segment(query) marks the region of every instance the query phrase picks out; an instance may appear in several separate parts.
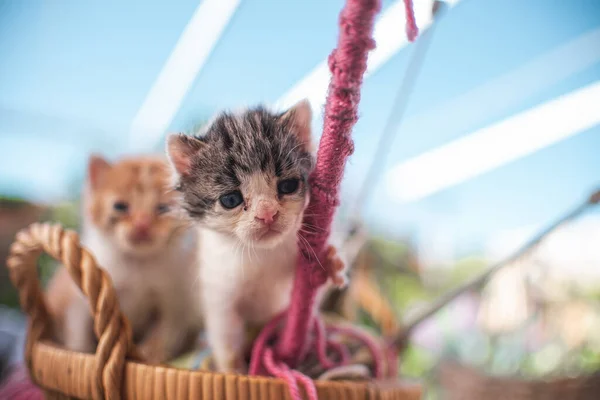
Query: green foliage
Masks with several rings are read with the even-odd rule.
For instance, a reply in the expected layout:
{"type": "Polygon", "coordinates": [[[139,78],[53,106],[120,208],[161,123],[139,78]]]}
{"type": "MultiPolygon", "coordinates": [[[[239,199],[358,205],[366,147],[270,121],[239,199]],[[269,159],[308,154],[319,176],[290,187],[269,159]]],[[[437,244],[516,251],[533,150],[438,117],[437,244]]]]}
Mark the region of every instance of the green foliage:
{"type": "Polygon", "coordinates": [[[578,357],[579,365],[584,372],[588,373],[592,373],[600,370],[600,349],[594,348],[591,345],[590,347],[584,348],[579,352],[578,357]]]}
{"type": "MultiPolygon", "coordinates": [[[[431,320],[438,331],[442,351],[429,350],[411,343],[401,357],[402,377],[419,379],[427,388],[425,398],[431,400],[440,398],[439,387],[432,372],[441,358],[448,358],[473,367],[485,374],[493,376],[517,376],[528,379],[534,379],[587,374],[600,371],[600,339],[588,338],[576,348],[568,349],[561,339],[559,332],[548,332],[552,327],[546,325],[544,314],[536,313],[512,332],[495,336],[483,331],[476,324],[457,334],[450,334],[446,327],[455,326],[455,315],[446,308],[439,311],[431,320]]],[[[436,270],[435,275],[427,279],[402,263],[411,252],[410,245],[383,238],[374,238],[371,242],[371,250],[380,254],[371,257],[375,262],[373,274],[399,315],[404,316],[415,310],[416,306],[429,303],[443,293],[460,286],[482,273],[491,266],[483,259],[478,257],[468,257],[459,261],[451,268],[436,270]]],[[[590,304],[600,304],[600,285],[583,289],[574,289],[573,296],[590,304]]],[[[375,323],[366,315],[361,315],[359,321],[373,327],[375,323]]]]}
{"type": "Polygon", "coordinates": [[[407,243],[392,240],[382,237],[377,236],[370,239],[370,244],[373,250],[381,255],[388,260],[399,260],[408,253],[409,247],[407,243]]]}
{"type": "MultiPolygon", "coordinates": [[[[44,221],[48,221],[57,222],[70,229],[77,229],[79,225],[79,207],[77,202],[66,202],[50,207],[41,218],[44,221]]],[[[49,256],[44,254],[39,258],[38,265],[38,272],[43,286],[45,286],[55,271],[59,264],[49,256]]],[[[19,308],[18,294],[9,282],[2,282],[2,290],[0,290],[0,303],[12,308],[19,308]]],[[[14,198],[0,197],[0,206],[5,208],[12,207],[20,207],[27,203],[20,199],[14,198]]]]}
{"type": "MultiPolygon", "coordinates": [[[[47,218],[47,220],[59,223],[64,227],[68,229],[78,230],[80,224],[79,201],[75,201],[71,202],[66,202],[55,205],[49,211],[47,218]]],[[[43,285],[46,285],[49,280],[59,266],[59,263],[45,254],[41,256],[38,263],[40,278],[43,285]]]]}
{"type": "Polygon", "coordinates": [[[434,368],[437,362],[437,356],[430,351],[421,347],[414,345],[409,345],[402,355],[401,363],[402,367],[401,367],[403,376],[411,378],[421,379],[429,374],[434,368]]]}
{"type": "Polygon", "coordinates": [[[414,275],[399,274],[395,276],[386,276],[382,283],[384,291],[388,294],[395,308],[399,311],[401,315],[406,313],[407,309],[419,302],[432,300],[434,297],[434,293],[426,289],[423,285],[418,276],[414,275]]]}
{"type": "Polygon", "coordinates": [[[0,305],[5,305],[11,308],[19,308],[19,302],[18,295],[15,289],[11,286],[6,285],[8,286],[0,290],[0,305]]]}
{"type": "Polygon", "coordinates": [[[433,352],[413,344],[411,344],[406,349],[401,356],[401,365],[400,369],[403,379],[411,380],[415,380],[421,384],[425,390],[423,400],[436,400],[441,399],[439,389],[436,383],[436,377],[434,371],[439,360],[439,356],[433,352]]]}
{"type": "Polygon", "coordinates": [[[55,271],[59,266],[59,263],[49,256],[44,254],[38,259],[38,270],[39,276],[43,286],[45,287],[53,275],[55,271]]]}
{"type": "Polygon", "coordinates": [[[460,260],[450,270],[447,281],[445,284],[448,288],[456,287],[471,279],[484,271],[488,266],[485,260],[477,257],[468,257],[460,260]]]}
{"type": "Polygon", "coordinates": [[[0,207],[3,208],[17,207],[22,205],[25,204],[25,201],[19,198],[11,196],[1,195],[0,196],[0,207]]]}
{"type": "Polygon", "coordinates": [[[60,203],[52,207],[49,212],[48,220],[60,223],[63,226],[68,229],[78,229],[80,222],[80,213],[79,211],[80,203],[78,199],[77,201],[60,203]]]}

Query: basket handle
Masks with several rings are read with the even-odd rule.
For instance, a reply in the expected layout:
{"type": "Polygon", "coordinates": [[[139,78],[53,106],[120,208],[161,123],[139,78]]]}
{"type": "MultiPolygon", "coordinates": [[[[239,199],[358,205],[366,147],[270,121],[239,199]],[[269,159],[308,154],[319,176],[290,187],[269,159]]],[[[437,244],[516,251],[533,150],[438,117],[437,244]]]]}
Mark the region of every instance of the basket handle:
{"type": "Polygon", "coordinates": [[[43,251],[63,264],[76,284],[88,299],[93,314],[94,328],[98,343],[95,355],[95,381],[92,388],[95,399],[120,399],[122,380],[126,357],[140,359],[132,340],[132,331],[126,318],[120,311],[116,294],[110,276],[98,266],[92,254],[81,245],[78,234],[70,230],[65,230],[60,224],[34,223],[18,233],[11,247],[7,263],[12,281],[19,293],[21,306],[29,316],[28,334],[25,346],[25,360],[31,373],[33,346],[41,339],[49,338],[52,334],[53,322],[48,310],[37,272],[37,260],[43,251]]]}

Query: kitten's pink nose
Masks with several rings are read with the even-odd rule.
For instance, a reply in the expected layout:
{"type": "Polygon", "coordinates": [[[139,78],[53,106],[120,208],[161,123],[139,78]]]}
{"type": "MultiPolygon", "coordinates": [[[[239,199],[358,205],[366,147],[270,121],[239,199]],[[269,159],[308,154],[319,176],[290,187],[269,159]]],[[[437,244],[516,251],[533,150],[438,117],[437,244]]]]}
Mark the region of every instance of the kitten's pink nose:
{"type": "Polygon", "coordinates": [[[266,205],[258,208],[254,219],[268,226],[272,225],[277,219],[279,215],[278,211],[275,207],[271,206],[266,206],[266,205]]]}
{"type": "Polygon", "coordinates": [[[134,239],[145,239],[149,238],[150,234],[150,229],[152,220],[150,216],[146,215],[139,215],[133,218],[133,235],[134,239]]]}

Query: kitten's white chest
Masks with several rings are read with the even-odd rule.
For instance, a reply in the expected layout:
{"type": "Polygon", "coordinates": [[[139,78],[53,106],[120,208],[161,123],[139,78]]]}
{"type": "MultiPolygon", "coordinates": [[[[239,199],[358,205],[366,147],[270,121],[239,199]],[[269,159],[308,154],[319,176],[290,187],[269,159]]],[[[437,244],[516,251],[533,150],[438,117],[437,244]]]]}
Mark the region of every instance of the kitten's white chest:
{"type": "Polygon", "coordinates": [[[248,322],[263,323],[270,319],[288,306],[292,288],[296,255],[295,248],[287,251],[279,251],[264,255],[259,260],[251,260],[243,267],[241,291],[238,301],[237,307],[241,314],[245,316],[248,322]]]}
{"type": "MultiPolygon", "coordinates": [[[[106,241],[89,231],[82,239],[93,252],[100,266],[108,272],[119,297],[120,306],[134,327],[142,327],[154,312],[187,314],[182,315],[181,319],[194,319],[197,313],[199,283],[197,279],[197,271],[194,267],[195,249],[182,242],[174,253],[169,247],[162,253],[147,259],[136,259],[128,258],[111,248],[106,241]]],[[[195,246],[195,238],[191,237],[190,243],[195,246]]]]}
{"type": "Polygon", "coordinates": [[[200,275],[203,282],[204,307],[210,307],[233,308],[241,314],[246,322],[257,323],[262,323],[266,322],[279,312],[286,308],[289,303],[297,255],[297,247],[295,241],[291,240],[274,249],[258,249],[244,248],[208,231],[203,231],[201,235],[200,268],[200,275]]]}

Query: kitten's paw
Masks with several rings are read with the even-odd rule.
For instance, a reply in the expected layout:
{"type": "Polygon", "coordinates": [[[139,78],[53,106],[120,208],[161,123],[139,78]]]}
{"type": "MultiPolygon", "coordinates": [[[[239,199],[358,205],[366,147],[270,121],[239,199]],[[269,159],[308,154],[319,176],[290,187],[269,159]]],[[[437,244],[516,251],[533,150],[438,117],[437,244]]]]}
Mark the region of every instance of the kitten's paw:
{"type": "Polygon", "coordinates": [[[217,368],[220,372],[227,373],[242,374],[246,374],[248,370],[248,367],[241,357],[232,355],[225,360],[216,360],[217,368]]]}
{"type": "Polygon", "coordinates": [[[158,344],[156,340],[149,340],[137,346],[141,355],[145,361],[151,364],[162,364],[168,361],[165,349],[162,345],[158,344]]]}
{"type": "Polygon", "coordinates": [[[335,286],[340,289],[345,287],[348,283],[347,271],[346,264],[342,259],[333,245],[329,245],[327,249],[325,261],[325,266],[328,272],[329,277],[335,286]]]}

